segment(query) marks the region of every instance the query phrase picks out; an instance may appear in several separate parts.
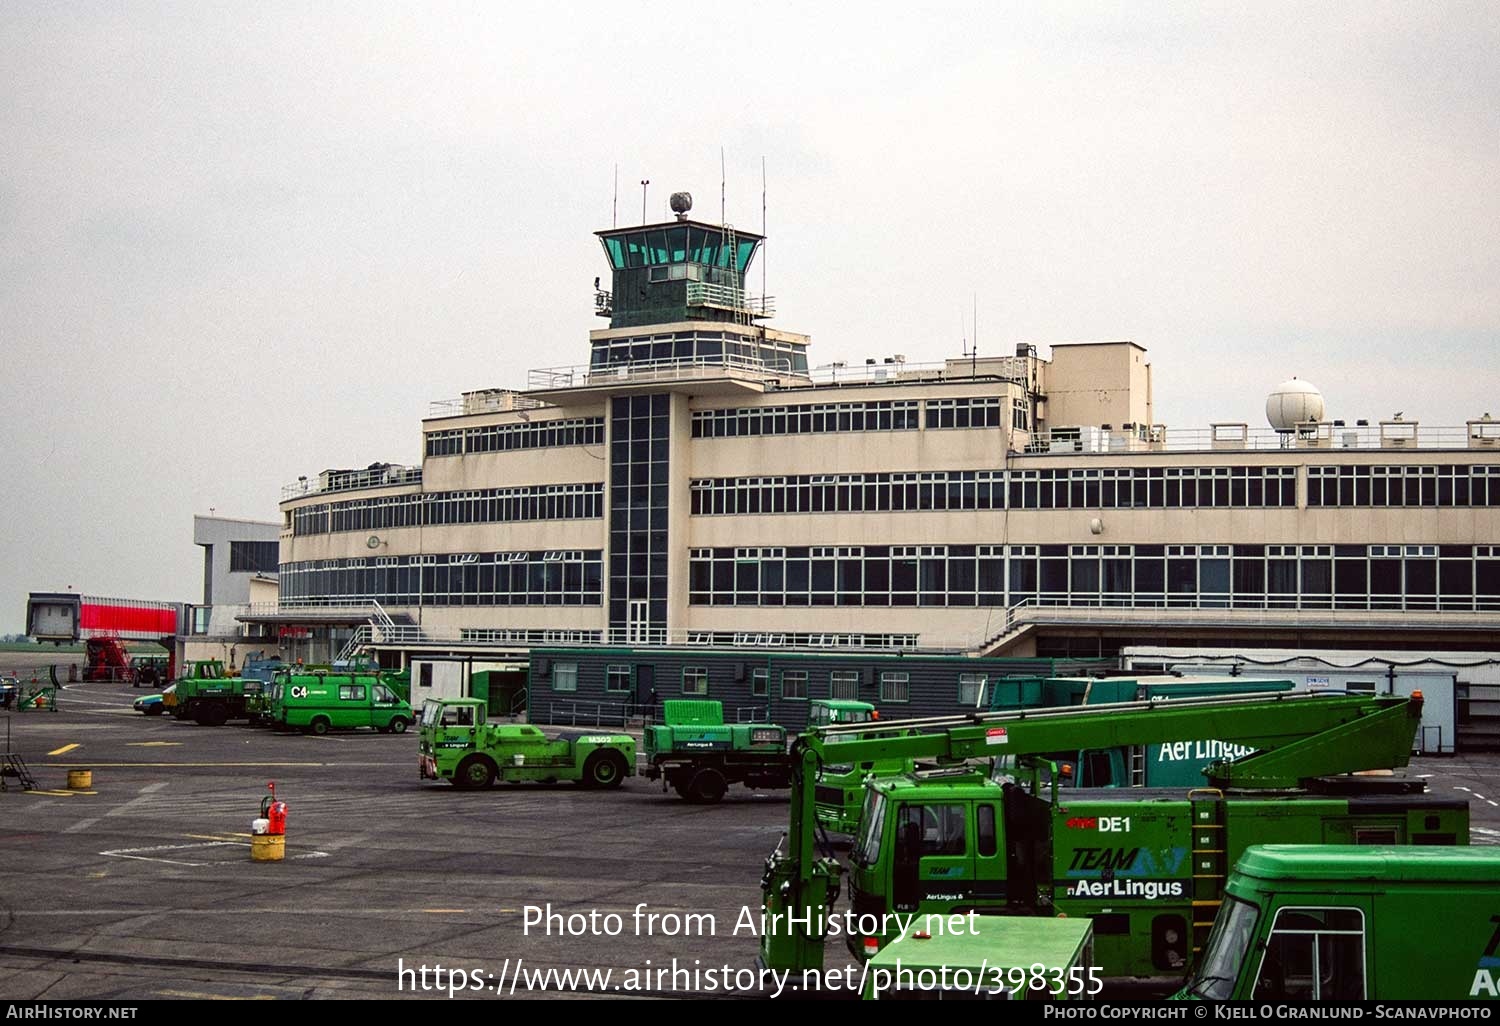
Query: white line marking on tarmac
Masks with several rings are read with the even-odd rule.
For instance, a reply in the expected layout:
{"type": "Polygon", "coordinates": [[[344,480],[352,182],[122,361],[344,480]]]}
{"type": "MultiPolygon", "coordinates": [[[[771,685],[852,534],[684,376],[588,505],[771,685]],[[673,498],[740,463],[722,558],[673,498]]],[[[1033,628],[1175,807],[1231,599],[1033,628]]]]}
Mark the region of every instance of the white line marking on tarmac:
{"type": "MultiPolygon", "coordinates": [[[[98,852],[102,856],[117,857],[135,860],[159,862],[169,864],[200,868],[214,863],[191,862],[148,855],[138,854],[144,852],[181,851],[222,847],[251,847],[250,842],[240,841],[211,841],[188,844],[167,844],[124,849],[117,849],[98,852]]],[[[328,858],[328,852],[313,851],[289,856],[289,859],[328,858]]]]}
{"type": "MultiPolygon", "coordinates": [[[[134,806],[143,801],[149,796],[161,790],[167,786],[167,782],[162,781],[146,785],[139,789],[137,797],[104,814],[106,816],[116,816],[125,814],[134,806]]],[[[98,823],[101,817],[95,817],[90,819],[80,821],[66,828],[62,832],[66,834],[72,834],[84,831],[98,823]]]]}
{"type": "Polygon", "coordinates": [[[1463,791],[1472,793],[1471,789],[1467,787],[1460,785],[1453,785],[1455,789],[1463,791]]]}

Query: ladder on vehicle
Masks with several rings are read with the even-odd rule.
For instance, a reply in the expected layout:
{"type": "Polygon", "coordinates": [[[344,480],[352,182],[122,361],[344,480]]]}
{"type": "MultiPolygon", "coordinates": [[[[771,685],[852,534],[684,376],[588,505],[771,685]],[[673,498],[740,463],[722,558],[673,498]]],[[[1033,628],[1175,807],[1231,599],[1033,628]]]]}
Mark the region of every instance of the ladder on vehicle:
{"type": "Polygon", "coordinates": [[[1194,789],[1188,796],[1192,820],[1191,828],[1192,886],[1192,950],[1195,957],[1200,954],[1220,907],[1227,875],[1227,839],[1224,819],[1226,806],[1222,793],[1216,789],[1194,789]]]}

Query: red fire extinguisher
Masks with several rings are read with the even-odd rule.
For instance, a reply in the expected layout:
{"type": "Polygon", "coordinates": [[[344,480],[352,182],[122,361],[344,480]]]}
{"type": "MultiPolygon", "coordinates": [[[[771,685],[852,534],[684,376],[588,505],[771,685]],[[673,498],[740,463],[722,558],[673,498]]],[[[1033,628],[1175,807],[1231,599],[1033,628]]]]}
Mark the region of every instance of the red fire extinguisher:
{"type": "Polygon", "coordinates": [[[268,783],[269,794],[262,799],[261,808],[261,818],[267,821],[266,834],[271,835],[285,835],[287,804],[275,798],[275,785],[273,781],[268,783]]]}

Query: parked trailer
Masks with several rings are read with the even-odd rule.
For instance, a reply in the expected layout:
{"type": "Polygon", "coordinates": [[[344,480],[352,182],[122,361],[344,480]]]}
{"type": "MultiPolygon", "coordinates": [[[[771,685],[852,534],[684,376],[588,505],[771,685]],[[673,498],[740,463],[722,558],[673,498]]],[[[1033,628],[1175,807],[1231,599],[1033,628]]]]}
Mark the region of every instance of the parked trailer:
{"type": "Polygon", "coordinates": [[[1500,991],[1500,849],[1481,847],[1379,847],[1268,845],[1248,848],[1237,862],[1198,968],[1177,998],[1213,1000],[1310,1001],[1498,999],[1500,991]]]}

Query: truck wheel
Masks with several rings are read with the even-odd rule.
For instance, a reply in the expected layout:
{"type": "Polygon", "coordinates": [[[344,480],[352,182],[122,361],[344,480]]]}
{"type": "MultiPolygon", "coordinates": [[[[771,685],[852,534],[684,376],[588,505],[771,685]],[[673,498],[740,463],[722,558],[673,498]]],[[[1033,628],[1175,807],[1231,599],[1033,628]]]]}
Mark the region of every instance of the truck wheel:
{"type": "Polygon", "coordinates": [[[688,786],[688,800],[695,803],[712,804],[719,802],[727,791],[727,782],[723,774],[716,769],[704,768],[694,774],[688,786]]]}
{"type": "Polygon", "coordinates": [[[586,787],[604,789],[618,788],[622,782],[627,770],[624,760],[618,753],[608,752],[595,752],[586,760],[583,770],[582,784],[586,787]]]}
{"type": "Polygon", "coordinates": [[[390,722],[389,727],[390,732],[397,734],[401,734],[405,732],[408,726],[408,721],[403,717],[397,717],[390,722]]]}
{"type": "Polygon", "coordinates": [[[496,775],[495,765],[488,759],[482,756],[472,755],[462,760],[456,769],[453,779],[454,786],[464,789],[489,788],[493,783],[496,775]]]}
{"type": "Polygon", "coordinates": [[[330,721],[325,717],[319,716],[310,721],[309,729],[312,734],[319,736],[325,735],[328,731],[330,727],[330,721]]]}

